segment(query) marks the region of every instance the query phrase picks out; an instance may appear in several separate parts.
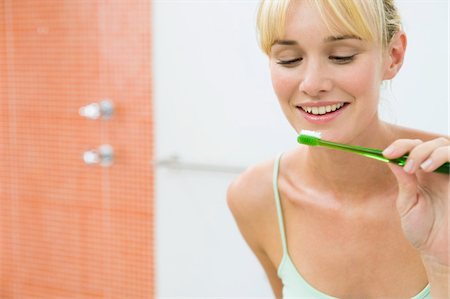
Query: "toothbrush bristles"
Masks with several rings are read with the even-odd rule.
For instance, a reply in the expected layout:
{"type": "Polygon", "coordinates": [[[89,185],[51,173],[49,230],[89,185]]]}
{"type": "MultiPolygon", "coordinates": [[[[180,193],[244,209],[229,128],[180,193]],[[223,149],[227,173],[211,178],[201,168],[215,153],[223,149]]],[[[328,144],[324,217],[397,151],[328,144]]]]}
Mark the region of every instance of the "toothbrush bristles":
{"type": "Polygon", "coordinates": [[[321,139],[321,133],[316,131],[305,130],[301,130],[300,135],[306,135],[310,136],[321,139]]]}

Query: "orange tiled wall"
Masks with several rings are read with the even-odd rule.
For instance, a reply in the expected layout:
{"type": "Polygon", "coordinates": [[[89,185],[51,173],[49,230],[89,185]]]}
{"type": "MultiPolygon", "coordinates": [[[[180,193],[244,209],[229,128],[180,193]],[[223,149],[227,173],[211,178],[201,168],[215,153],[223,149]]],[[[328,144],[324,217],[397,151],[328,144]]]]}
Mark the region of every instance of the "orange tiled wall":
{"type": "Polygon", "coordinates": [[[0,298],[153,298],[154,291],[153,222],[153,130],[151,80],[151,13],[150,0],[63,0],[5,0],[0,2],[0,274],[0,298]],[[115,104],[114,116],[107,120],[88,120],[77,114],[80,107],[106,98],[115,104]],[[82,152],[97,147],[101,144],[110,144],[115,150],[114,164],[110,167],[85,164],[82,159],[82,152]]]}

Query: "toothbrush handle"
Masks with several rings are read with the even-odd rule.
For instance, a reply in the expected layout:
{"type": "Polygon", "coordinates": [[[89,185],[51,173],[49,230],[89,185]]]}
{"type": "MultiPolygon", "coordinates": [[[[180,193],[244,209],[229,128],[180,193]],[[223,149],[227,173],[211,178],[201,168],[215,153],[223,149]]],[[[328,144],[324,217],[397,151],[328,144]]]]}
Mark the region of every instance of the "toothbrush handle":
{"type": "MultiPolygon", "coordinates": [[[[449,162],[447,162],[443,164],[435,170],[433,172],[445,174],[450,175],[450,171],[449,162]]],[[[403,167],[405,164],[408,157],[407,155],[397,159],[393,159],[388,162],[390,162],[398,165],[403,167]]]]}
{"type": "Polygon", "coordinates": [[[434,171],[435,172],[441,173],[445,174],[450,175],[450,169],[449,164],[450,166],[449,162],[446,162],[434,171]]]}
{"type": "MultiPolygon", "coordinates": [[[[362,155],[370,158],[379,160],[381,161],[393,163],[403,167],[406,163],[408,156],[409,155],[405,155],[399,158],[390,160],[384,157],[381,150],[377,149],[360,147],[361,146],[356,146],[341,144],[323,140],[320,140],[320,145],[325,146],[331,148],[342,150],[362,155]]],[[[435,172],[450,175],[449,162],[446,162],[434,171],[435,172]]]]}
{"type": "MultiPolygon", "coordinates": [[[[382,160],[384,157],[381,150],[368,148],[361,148],[357,149],[361,152],[365,152],[366,156],[373,156],[372,158],[378,159],[374,156],[379,156],[378,160],[382,160]]],[[[435,170],[433,172],[445,174],[450,175],[450,163],[446,162],[439,167],[435,170]]],[[[388,162],[396,164],[402,167],[406,164],[406,161],[409,155],[405,155],[401,157],[396,159],[389,160],[388,162]]]]}

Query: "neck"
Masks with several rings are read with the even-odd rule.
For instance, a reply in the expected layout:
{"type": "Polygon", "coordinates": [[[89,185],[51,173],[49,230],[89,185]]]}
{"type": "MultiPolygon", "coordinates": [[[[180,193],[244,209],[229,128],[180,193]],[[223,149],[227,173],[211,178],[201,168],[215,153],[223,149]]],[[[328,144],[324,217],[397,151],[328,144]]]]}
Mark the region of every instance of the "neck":
{"type": "MultiPolygon", "coordinates": [[[[308,148],[306,166],[309,170],[323,186],[337,195],[343,195],[348,200],[350,193],[352,198],[362,199],[367,198],[372,194],[380,190],[391,190],[396,187],[395,179],[385,163],[352,153],[320,147],[308,148]]],[[[378,122],[370,128],[370,134],[362,135],[352,140],[350,144],[368,147],[383,149],[395,139],[391,132],[384,123],[378,122]]]]}

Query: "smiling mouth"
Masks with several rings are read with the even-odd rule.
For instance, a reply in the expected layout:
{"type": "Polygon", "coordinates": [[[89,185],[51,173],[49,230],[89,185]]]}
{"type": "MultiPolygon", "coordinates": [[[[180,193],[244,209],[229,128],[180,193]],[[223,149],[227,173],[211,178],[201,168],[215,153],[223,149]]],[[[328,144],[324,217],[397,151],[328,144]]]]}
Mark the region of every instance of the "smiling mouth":
{"type": "Polygon", "coordinates": [[[346,105],[348,105],[348,103],[341,102],[341,103],[331,105],[319,106],[312,107],[306,106],[298,106],[296,107],[311,115],[324,115],[330,113],[332,113],[341,109],[346,105]]]}

